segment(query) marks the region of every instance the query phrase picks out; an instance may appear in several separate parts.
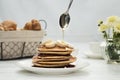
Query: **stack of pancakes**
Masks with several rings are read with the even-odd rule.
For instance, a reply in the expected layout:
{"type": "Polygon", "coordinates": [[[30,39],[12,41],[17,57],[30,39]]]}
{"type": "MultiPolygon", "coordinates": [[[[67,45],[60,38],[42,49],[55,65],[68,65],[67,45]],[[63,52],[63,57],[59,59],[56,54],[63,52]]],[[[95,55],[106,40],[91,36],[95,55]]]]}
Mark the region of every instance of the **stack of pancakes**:
{"type": "Polygon", "coordinates": [[[72,63],[76,61],[76,57],[73,57],[71,54],[74,49],[73,47],[72,47],[67,43],[63,41],[54,41],[48,40],[50,41],[46,41],[41,44],[38,48],[38,52],[40,52],[32,58],[32,62],[34,66],[41,67],[49,68],[64,67],[70,65],[70,63],[72,63]]]}

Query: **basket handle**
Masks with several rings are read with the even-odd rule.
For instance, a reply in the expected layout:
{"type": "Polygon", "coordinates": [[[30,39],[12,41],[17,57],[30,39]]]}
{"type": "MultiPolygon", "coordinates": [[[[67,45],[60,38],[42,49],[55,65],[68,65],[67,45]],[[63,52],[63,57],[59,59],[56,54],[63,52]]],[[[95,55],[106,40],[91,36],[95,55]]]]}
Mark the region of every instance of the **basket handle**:
{"type": "Polygon", "coordinates": [[[42,19],[38,20],[41,22],[44,22],[45,26],[44,27],[45,31],[47,28],[47,24],[46,20],[42,19]]]}

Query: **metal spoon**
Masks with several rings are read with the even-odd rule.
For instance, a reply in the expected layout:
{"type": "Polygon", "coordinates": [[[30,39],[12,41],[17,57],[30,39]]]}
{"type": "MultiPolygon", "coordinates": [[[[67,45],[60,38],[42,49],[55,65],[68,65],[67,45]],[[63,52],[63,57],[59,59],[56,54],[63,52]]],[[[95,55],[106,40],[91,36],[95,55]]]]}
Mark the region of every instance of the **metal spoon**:
{"type": "Polygon", "coordinates": [[[59,23],[61,28],[64,29],[67,27],[68,27],[68,25],[70,21],[70,19],[69,10],[73,1],[74,0],[70,0],[69,6],[68,7],[66,11],[67,12],[65,12],[60,16],[59,23]]]}
{"type": "Polygon", "coordinates": [[[70,20],[69,10],[73,1],[74,0],[70,0],[70,2],[68,7],[66,11],[67,12],[63,12],[65,13],[61,14],[59,21],[60,26],[62,29],[62,35],[64,41],[64,32],[65,28],[67,28],[69,24],[70,20]]]}

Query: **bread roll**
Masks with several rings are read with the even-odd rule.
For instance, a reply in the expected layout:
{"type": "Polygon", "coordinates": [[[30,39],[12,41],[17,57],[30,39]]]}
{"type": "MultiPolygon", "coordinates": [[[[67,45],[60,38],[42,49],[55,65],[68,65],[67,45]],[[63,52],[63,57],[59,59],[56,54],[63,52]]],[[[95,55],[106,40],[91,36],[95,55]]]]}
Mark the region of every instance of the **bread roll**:
{"type": "Polygon", "coordinates": [[[6,20],[1,23],[3,26],[5,31],[17,30],[15,29],[17,29],[17,25],[16,22],[15,22],[11,20],[6,20]]]}
{"type": "Polygon", "coordinates": [[[31,20],[32,24],[32,29],[35,30],[41,30],[41,26],[39,21],[34,19],[31,20]]]}
{"type": "Polygon", "coordinates": [[[35,19],[30,20],[32,21],[26,23],[24,27],[24,30],[41,30],[41,26],[39,21],[35,19]]]}
{"type": "Polygon", "coordinates": [[[32,23],[31,22],[27,22],[24,27],[24,30],[32,30],[32,23]]]}

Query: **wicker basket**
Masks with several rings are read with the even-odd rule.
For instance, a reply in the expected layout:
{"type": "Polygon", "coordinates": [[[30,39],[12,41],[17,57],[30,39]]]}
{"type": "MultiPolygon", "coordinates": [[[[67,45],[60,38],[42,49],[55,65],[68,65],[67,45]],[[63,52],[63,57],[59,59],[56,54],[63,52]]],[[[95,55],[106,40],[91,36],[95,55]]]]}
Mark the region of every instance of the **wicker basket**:
{"type": "Polygon", "coordinates": [[[44,30],[40,30],[42,31],[0,31],[0,60],[16,59],[21,58],[31,57],[37,53],[36,49],[41,42],[43,38],[46,34],[46,31],[44,30]]]}

